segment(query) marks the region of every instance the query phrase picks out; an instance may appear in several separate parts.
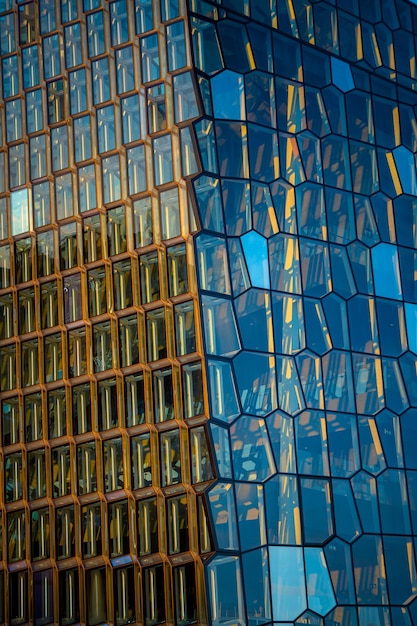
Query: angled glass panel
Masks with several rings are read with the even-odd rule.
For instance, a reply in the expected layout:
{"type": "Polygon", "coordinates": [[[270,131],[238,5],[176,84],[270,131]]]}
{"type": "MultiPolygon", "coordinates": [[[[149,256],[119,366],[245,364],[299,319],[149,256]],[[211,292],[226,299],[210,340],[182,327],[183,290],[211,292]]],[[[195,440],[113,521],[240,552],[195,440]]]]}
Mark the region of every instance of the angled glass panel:
{"type": "Polygon", "coordinates": [[[266,427],[264,421],[253,418],[246,417],[242,417],[234,423],[230,429],[230,433],[233,463],[235,480],[240,480],[262,482],[275,473],[275,465],[266,427]]]}
{"type": "Polygon", "coordinates": [[[274,357],[257,353],[242,352],[234,358],[234,364],[235,372],[242,408],[244,412],[252,415],[263,416],[277,408],[276,370],[274,357]]]}
{"type": "Polygon", "coordinates": [[[245,120],[245,89],[243,76],[229,70],[225,70],[217,74],[210,80],[213,102],[213,110],[215,118],[235,120],[245,120]]]}
{"type": "Polygon", "coordinates": [[[268,481],[265,486],[268,542],[270,545],[276,544],[288,546],[292,544],[301,545],[302,541],[299,499],[299,491],[297,483],[297,477],[293,475],[284,476],[280,475],[268,481]]]}
{"type": "Polygon", "coordinates": [[[326,615],[330,609],[335,608],[336,602],[332,585],[323,550],[319,548],[306,548],[304,551],[305,559],[307,594],[309,608],[320,615],[326,615]]]}
{"type": "Polygon", "coordinates": [[[362,534],[362,530],[356,508],[351,488],[348,481],[339,479],[333,479],[332,486],[333,504],[335,513],[336,535],[350,543],[362,534]]]}
{"type": "Polygon", "coordinates": [[[296,619],[307,607],[303,551],[303,549],[298,547],[280,546],[269,547],[270,567],[270,573],[273,616],[274,620],[284,622],[296,619]]]}
{"type": "Polygon", "coordinates": [[[231,620],[237,623],[243,622],[244,617],[243,586],[240,559],[236,556],[231,556],[217,555],[209,564],[207,568],[209,582],[208,587],[210,612],[213,626],[219,626],[231,620]]]}

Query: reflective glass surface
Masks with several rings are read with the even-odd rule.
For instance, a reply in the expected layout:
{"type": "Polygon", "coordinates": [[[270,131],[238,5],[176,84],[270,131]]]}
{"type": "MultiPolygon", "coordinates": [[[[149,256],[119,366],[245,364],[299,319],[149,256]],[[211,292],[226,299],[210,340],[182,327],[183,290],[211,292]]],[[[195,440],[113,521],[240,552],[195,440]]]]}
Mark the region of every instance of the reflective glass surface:
{"type": "Polygon", "coordinates": [[[0,486],[0,624],[69,624],[264,626],[411,626],[417,622],[417,426],[417,135],[416,2],[401,0],[0,0],[0,460],[4,469],[0,486]]]}

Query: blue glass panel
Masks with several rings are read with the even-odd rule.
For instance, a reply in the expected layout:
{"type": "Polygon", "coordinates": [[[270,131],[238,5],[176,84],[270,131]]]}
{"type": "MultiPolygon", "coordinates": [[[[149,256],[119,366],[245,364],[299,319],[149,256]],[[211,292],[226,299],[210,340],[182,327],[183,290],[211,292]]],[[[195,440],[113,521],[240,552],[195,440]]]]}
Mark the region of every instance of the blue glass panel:
{"type": "MultiPolygon", "coordinates": [[[[302,159],[301,159],[298,145],[295,137],[283,133],[279,133],[279,153],[281,164],[281,176],[292,185],[296,186],[302,184],[306,179],[302,159]]],[[[257,146],[253,155],[251,173],[253,178],[262,178],[254,173],[256,169],[260,170],[265,169],[262,165],[266,166],[266,163],[262,164],[260,157],[262,134],[258,130],[258,135],[256,138],[257,146]]],[[[278,159],[276,159],[276,168],[273,170],[271,161],[268,165],[270,169],[270,176],[278,177],[278,159]]],[[[269,144],[275,139],[275,133],[271,132],[263,133],[269,144]]],[[[255,145],[255,137],[250,143],[251,151],[255,145]]],[[[254,136],[254,130],[252,127],[252,133],[254,136]]]]}
{"type": "Polygon", "coordinates": [[[152,30],[153,26],[152,0],[135,0],[136,33],[141,34],[150,30],[152,30]]]}
{"type": "Polygon", "coordinates": [[[237,355],[234,359],[234,364],[235,372],[242,408],[245,413],[261,416],[266,415],[277,408],[277,397],[275,371],[275,360],[273,356],[247,352],[245,351],[237,355]]]}
{"type": "Polygon", "coordinates": [[[297,187],[296,192],[297,211],[298,221],[298,231],[300,235],[317,239],[327,239],[327,234],[326,217],[324,199],[324,194],[323,187],[312,183],[305,183],[297,187]]]}
{"type": "Polygon", "coordinates": [[[30,229],[31,211],[29,191],[26,187],[17,191],[11,192],[10,197],[11,219],[11,234],[14,235],[20,234],[26,232],[30,229]]]}
{"type": "Polygon", "coordinates": [[[358,413],[369,415],[374,415],[385,406],[384,390],[382,376],[382,363],[380,358],[369,356],[370,357],[354,354],[352,360],[355,384],[355,395],[356,405],[358,413]]]}
{"type": "Polygon", "coordinates": [[[417,405],[417,380],[415,377],[415,373],[417,370],[417,358],[411,353],[408,352],[400,358],[400,362],[401,370],[403,378],[407,383],[407,392],[410,403],[413,407],[417,405]]]}
{"type": "Polygon", "coordinates": [[[156,186],[164,184],[173,180],[172,144],[171,135],[163,135],[154,139],[152,143],[153,151],[154,177],[154,181],[156,186]]]}
{"type": "Polygon", "coordinates": [[[284,621],[293,620],[307,608],[307,603],[305,587],[303,549],[298,547],[280,546],[278,547],[269,547],[270,563],[270,574],[272,597],[273,617],[274,621],[284,621]]]}
{"type": "Polygon", "coordinates": [[[217,174],[218,170],[214,131],[214,126],[212,121],[204,119],[194,125],[197,137],[203,170],[217,174]]]}
{"type": "Polygon", "coordinates": [[[407,329],[407,334],[409,349],[417,355],[417,305],[413,304],[405,303],[404,307],[405,313],[405,318],[407,329]]]}
{"type": "Polygon", "coordinates": [[[289,296],[273,293],[272,299],[273,307],[274,322],[275,350],[280,353],[291,355],[295,354],[305,347],[304,319],[303,314],[302,298],[298,296],[289,296]]]}
{"type": "Polygon", "coordinates": [[[397,299],[401,299],[401,287],[399,269],[398,255],[397,248],[389,244],[382,243],[372,248],[372,257],[374,276],[376,294],[382,297],[397,299]]]}
{"type": "Polygon", "coordinates": [[[384,409],[376,418],[376,422],[386,461],[389,467],[396,467],[400,468],[404,467],[400,426],[400,420],[398,416],[384,409]]]}
{"type": "Polygon", "coordinates": [[[375,148],[365,144],[350,141],[350,150],[352,173],[352,181],[353,191],[360,194],[369,195],[379,190],[379,176],[375,148]]]}
{"type": "Polygon", "coordinates": [[[185,177],[199,172],[199,167],[197,164],[196,154],[193,140],[190,129],[187,127],[180,130],[181,152],[181,156],[182,176],[185,177]]]}
{"type": "Polygon", "coordinates": [[[350,66],[349,64],[335,57],[331,57],[331,66],[333,82],[341,91],[346,92],[351,90],[355,87],[350,66]]]}
{"type": "Polygon", "coordinates": [[[329,480],[309,477],[300,479],[302,509],[301,508],[304,534],[304,541],[306,545],[323,544],[332,536],[334,531],[333,526],[331,494],[329,480]]]}
{"type": "Polygon", "coordinates": [[[375,420],[371,418],[359,417],[358,422],[359,435],[361,448],[362,464],[362,468],[375,475],[386,469],[386,464],[377,428],[376,427],[375,420]]]}
{"type": "Polygon", "coordinates": [[[287,476],[279,475],[269,480],[265,485],[268,543],[270,544],[293,545],[301,545],[301,530],[297,476],[287,476]]]}
{"type": "MultiPolygon", "coordinates": [[[[230,20],[226,23],[221,19],[218,24],[218,30],[220,37],[222,50],[226,65],[230,68],[238,72],[244,72],[254,68],[254,64],[253,55],[246,31],[245,26],[241,23],[230,20]]],[[[239,8],[242,6],[239,1],[239,8]]]]}
{"type": "Polygon", "coordinates": [[[417,439],[417,410],[413,409],[410,409],[400,416],[402,436],[405,457],[406,467],[413,469],[417,469],[417,456],[415,453],[415,442],[417,439]]]}
{"type": "Polygon", "coordinates": [[[258,123],[265,126],[276,127],[276,122],[275,100],[274,87],[274,81],[272,76],[258,72],[251,72],[245,76],[246,97],[247,117],[248,121],[258,123]]]}
{"type": "Polygon", "coordinates": [[[358,291],[359,293],[373,294],[374,292],[371,263],[371,251],[364,245],[357,241],[348,246],[348,253],[350,260],[352,270],[358,291]]]}
{"type": "Polygon", "coordinates": [[[371,100],[371,95],[363,92],[354,91],[346,95],[346,99],[348,116],[348,122],[349,134],[351,138],[373,144],[375,142],[371,100]]]}
{"type": "Polygon", "coordinates": [[[185,42],[184,25],[184,21],[178,21],[166,27],[167,39],[167,47],[168,69],[171,72],[184,67],[187,63],[187,52],[185,42]]]}
{"type": "Polygon", "coordinates": [[[294,439],[293,419],[278,411],[267,418],[267,426],[275,458],[275,462],[279,472],[285,474],[295,473],[296,469],[296,465],[294,439]]]}
{"type": "Polygon", "coordinates": [[[331,279],[329,257],[329,253],[327,245],[313,240],[308,240],[304,238],[300,238],[300,255],[304,294],[313,297],[320,297],[331,291],[331,279]]]}
{"type": "Polygon", "coordinates": [[[328,231],[329,240],[335,243],[344,244],[348,243],[355,238],[355,223],[353,207],[353,201],[352,194],[338,189],[325,188],[325,191],[327,215],[328,231]]]}
{"type": "Polygon", "coordinates": [[[248,350],[254,350],[264,352],[274,352],[274,344],[272,334],[272,316],[269,292],[255,289],[250,289],[236,299],[235,303],[238,325],[240,331],[242,347],[248,350]]]}
{"type": "Polygon", "coordinates": [[[222,184],[222,196],[226,221],[227,233],[230,236],[236,236],[244,234],[251,229],[252,222],[251,207],[251,201],[250,186],[248,182],[223,179],[222,184]]]}
{"type": "Polygon", "coordinates": [[[410,598],[417,595],[417,575],[413,547],[411,537],[402,537],[384,536],[384,552],[388,578],[388,589],[391,603],[399,605],[408,602],[410,598]]]}
{"type": "Polygon", "coordinates": [[[386,149],[378,148],[377,153],[378,167],[380,179],[380,191],[392,198],[401,193],[401,184],[392,154],[393,153],[386,149]]]}
{"type": "Polygon", "coordinates": [[[257,626],[271,620],[271,603],[269,587],[269,569],[268,552],[266,548],[250,552],[242,556],[243,575],[245,586],[246,602],[248,617],[248,626],[257,626]]]}
{"type": "Polygon", "coordinates": [[[320,301],[306,298],[304,300],[304,306],[306,329],[307,346],[313,351],[318,354],[321,355],[328,351],[332,348],[331,340],[324,315],[322,306],[320,301]]]}
{"type": "Polygon", "coordinates": [[[238,483],[236,486],[236,499],[240,540],[242,550],[249,550],[258,546],[266,543],[265,510],[263,487],[261,485],[245,483],[238,483]]]}
{"type": "MultiPolygon", "coordinates": [[[[323,96],[331,129],[334,134],[347,135],[346,113],[345,108],[345,99],[343,95],[339,90],[332,86],[329,86],[323,90],[323,96]]],[[[320,55],[323,60],[324,55],[320,55]]]]}
{"type": "MultiPolygon", "coordinates": [[[[404,318],[404,310],[402,304],[395,301],[377,298],[376,300],[378,319],[378,323],[381,353],[388,356],[397,357],[407,350],[407,341],[406,326],[404,318]]],[[[410,341],[410,333],[407,323],[408,341],[410,341]]],[[[417,328],[417,318],[415,324],[417,328]]]]}
{"type": "Polygon", "coordinates": [[[140,127],[139,106],[138,97],[137,94],[120,99],[121,109],[122,127],[123,137],[123,143],[129,143],[138,140],[141,136],[140,127]]]}
{"type": "Polygon", "coordinates": [[[246,262],[250,277],[252,286],[262,288],[269,289],[270,285],[268,259],[268,252],[266,239],[254,231],[252,231],[241,237],[242,245],[246,260],[246,262]]]}
{"type": "MultiPolygon", "coordinates": [[[[255,23],[248,23],[247,28],[251,44],[255,59],[256,67],[264,71],[273,72],[273,66],[271,31],[268,29],[255,23]]],[[[262,11],[262,6],[256,4],[251,6],[254,18],[258,12],[262,11]]],[[[266,11],[267,19],[271,19],[271,13],[268,7],[266,11]]],[[[259,22],[265,23],[263,19],[259,22]]]]}
{"type": "Polygon", "coordinates": [[[324,389],[325,401],[326,409],[332,411],[339,411],[354,412],[354,400],[353,385],[351,369],[351,358],[349,353],[340,351],[333,350],[322,358],[324,389]]]}
{"type": "Polygon", "coordinates": [[[110,10],[111,38],[113,46],[121,44],[128,40],[128,18],[126,6],[126,0],[116,0],[110,4],[110,10]]]}
{"type": "Polygon", "coordinates": [[[287,233],[296,234],[297,232],[296,211],[294,187],[288,183],[282,180],[278,180],[271,184],[270,189],[278,220],[280,230],[287,233]]]}
{"type": "Polygon", "coordinates": [[[240,342],[238,337],[235,317],[232,302],[222,298],[216,298],[208,296],[203,296],[202,301],[206,346],[206,350],[209,355],[225,356],[235,354],[240,348],[240,342]]]}
{"type": "Polygon", "coordinates": [[[387,243],[396,243],[396,237],[393,204],[391,198],[379,192],[371,198],[373,211],[377,225],[381,238],[381,240],[387,243]]]}
{"type": "MultiPolygon", "coordinates": [[[[199,110],[197,102],[196,91],[192,77],[191,72],[184,72],[173,77],[173,82],[175,122],[182,122],[198,116],[199,114],[199,110]]],[[[216,171],[216,168],[212,169],[208,167],[212,171],[216,171]]]]}
{"type": "Polygon", "coordinates": [[[218,70],[222,69],[223,65],[218,38],[214,24],[200,20],[196,18],[191,18],[191,23],[193,31],[193,35],[192,39],[195,62],[197,68],[208,74],[212,74],[218,70]]]}
{"type": "Polygon", "coordinates": [[[208,370],[210,386],[211,402],[211,417],[228,422],[232,421],[239,413],[238,401],[230,363],[222,361],[216,361],[211,358],[208,362],[208,370]]]}
{"type": "Polygon", "coordinates": [[[417,188],[416,165],[413,153],[405,148],[404,146],[400,146],[393,151],[393,154],[400,179],[403,192],[410,195],[417,195],[417,188]]]}
{"type": "MultiPolygon", "coordinates": [[[[3,98],[9,98],[17,95],[19,88],[19,84],[17,66],[17,55],[12,55],[14,56],[4,58],[2,62],[3,84],[3,98]]],[[[32,50],[36,51],[37,56],[37,47],[35,46],[32,50]]],[[[31,48],[26,48],[26,50],[31,50],[31,48]]],[[[24,58],[22,63],[25,63],[24,58]]],[[[34,85],[37,81],[33,83],[34,85]]]]}
{"type": "Polygon", "coordinates": [[[362,532],[352,492],[351,487],[348,481],[340,479],[334,479],[332,482],[333,502],[335,515],[336,531],[337,536],[348,542],[353,542],[362,532]]]}
{"type": "Polygon", "coordinates": [[[344,542],[338,539],[333,539],[324,549],[329,571],[334,587],[335,595],[339,604],[354,604],[356,600],[352,564],[350,547],[344,542]]]}
{"type": "Polygon", "coordinates": [[[324,413],[311,411],[305,411],[295,418],[295,425],[297,457],[297,464],[298,472],[302,474],[324,476],[329,476],[329,466],[327,446],[327,438],[325,418],[324,413]]]}
{"type": "Polygon", "coordinates": [[[229,437],[228,430],[211,422],[210,426],[210,430],[213,442],[217,467],[217,473],[220,478],[232,479],[232,472],[231,457],[229,437]]]}
{"type": "Polygon", "coordinates": [[[23,83],[25,89],[37,85],[39,81],[38,58],[38,46],[31,46],[23,49],[22,50],[23,83]]]}
{"type": "Polygon", "coordinates": [[[300,354],[298,354],[295,358],[306,405],[306,407],[316,409],[324,409],[324,391],[320,361],[320,357],[305,350],[300,354]]]}
{"type": "Polygon", "coordinates": [[[203,290],[211,291],[224,294],[230,294],[230,285],[227,258],[227,251],[224,238],[201,234],[196,239],[196,254],[200,285],[203,290]]]}
{"type": "Polygon", "coordinates": [[[371,247],[372,246],[380,241],[380,239],[376,223],[371,204],[369,199],[361,196],[355,195],[354,198],[354,205],[356,217],[356,227],[358,239],[367,246],[371,247]]]}
{"type": "Polygon", "coordinates": [[[332,343],[333,347],[337,349],[349,349],[348,319],[347,316],[347,303],[335,294],[331,293],[322,300],[332,343]]]}
{"type": "Polygon", "coordinates": [[[397,413],[402,413],[409,405],[407,394],[399,365],[396,360],[384,358],[382,361],[383,381],[385,390],[386,407],[397,413]]]}
{"type": "Polygon", "coordinates": [[[250,283],[249,275],[242,248],[241,243],[239,238],[229,238],[228,245],[230,264],[230,268],[233,294],[236,296],[250,288],[251,284],[250,283]]]}
{"type": "MultiPolygon", "coordinates": [[[[394,199],[394,210],[396,231],[398,244],[417,248],[417,198],[403,194],[394,199]]],[[[404,272],[405,277],[408,275],[404,272]]]]}
{"type": "Polygon", "coordinates": [[[409,514],[407,493],[406,489],[405,474],[403,470],[387,470],[377,478],[378,487],[378,491],[381,519],[382,532],[386,533],[405,534],[411,534],[410,519],[409,514]]]}
{"type": "Polygon", "coordinates": [[[356,293],[356,287],[346,250],[344,247],[339,247],[334,245],[330,245],[330,259],[332,274],[332,279],[333,291],[346,299],[356,293]]]}
{"type": "MultiPolygon", "coordinates": [[[[357,597],[358,604],[376,604],[380,605],[384,604],[388,604],[387,586],[385,576],[385,566],[383,554],[381,537],[369,535],[364,535],[355,542],[352,547],[357,597]]],[[[372,622],[363,622],[363,626],[367,623],[374,623],[372,622]]]]}
{"type": "Polygon", "coordinates": [[[142,63],[141,62],[142,72],[142,81],[145,83],[160,78],[160,64],[158,42],[158,37],[156,34],[152,34],[140,39],[142,63]]]}
{"type": "Polygon", "coordinates": [[[297,140],[300,151],[300,156],[302,160],[306,179],[315,183],[323,183],[323,178],[321,157],[320,142],[318,138],[308,131],[305,131],[297,135],[297,140]]]}
{"type": "Polygon", "coordinates": [[[238,122],[218,121],[215,125],[215,129],[220,170],[221,176],[236,178],[249,178],[249,169],[247,143],[247,128],[244,123],[238,122]]]}
{"type": "Polygon", "coordinates": [[[207,566],[208,593],[209,603],[211,610],[211,619],[213,626],[221,626],[229,622],[243,624],[244,622],[244,613],[243,590],[240,561],[238,557],[234,556],[217,555],[207,566]]]}
{"type": "Polygon", "coordinates": [[[340,137],[329,135],[321,140],[322,147],[324,180],[325,184],[349,191],[352,187],[350,171],[350,160],[347,140],[340,137]]]}
{"type": "Polygon", "coordinates": [[[222,203],[219,180],[217,178],[202,175],[202,176],[194,180],[193,183],[201,221],[204,228],[211,231],[224,232],[224,225],[222,203]]]}
{"type": "Polygon", "coordinates": [[[417,472],[413,471],[407,471],[406,475],[408,492],[410,513],[412,525],[413,534],[416,534],[417,528],[417,472]]]}
{"type": "Polygon", "coordinates": [[[279,407],[289,415],[295,415],[305,408],[305,402],[298,374],[293,358],[289,357],[277,357],[278,387],[278,395],[279,407]]]}
{"type": "Polygon", "coordinates": [[[211,514],[213,521],[213,528],[218,548],[225,550],[235,550],[239,549],[236,512],[235,507],[234,488],[232,483],[218,483],[208,492],[208,498],[211,514]]]}
{"type": "Polygon", "coordinates": [[[375,306],[375,299],[362,296],[355,296],[348,301],[348,314],[352,349],[356,351],[376,354],[380,353],[379,349],[377,325],[375,306]],[[362,321],[358,325],[358,320],[362,321]]]}
{"type": "Polygon", "coordinates": [[[272,238],[269,243],[269,260],[271,271],[271,288],[278,291],[299,294],[301,293],[301,275],[300,270],[298,241],[295,237],[286,235],[280,233],[272,238]]]}
{"type": "Polygon", "coordinates": [[[390,614],[388,608],[378,607],[362,607],[361,605],[358,609],[359,622],[359,626],[368,626],[369,624],[373,624],[373,626],[390,626],[390,614]]]}
{"type": "Polygon", "coordinates": [[[406,607],[391,607],[392,626],[412,626],[412,624],[408,610],[406,607]]]}
{"type": "Polygon", "coordinates": [[[252,203],[253,228],[261,235],[265,237],[269,237],[279,231],[278,222],[270,191],[268,186],[260,183],[253,183],[251,191],[252,203]]]}
{"type": "Polygon", "coordinates": [[[306,576],[308,605],[311,610],[323,616],[336,606],[336,602],[330,577],[324,555],[323,550],[318,548],[307,548],[304,550],[305,560],[306,576]]]}
{"type": "Polygon", "coordinates": [[[245,105],[244,82],[243,76],[229,70],[226,70],[217,74],[211,80],[211,85],[214,116],[221,119],[245,120],[245,105]]]}
{"type": "Polygon", "coordinates": [[[259,420],[255,418],[241,417],[230,427],[230,435],[233,460],[234,476],[235,480],[252,481],[260,482],[265,480],[276,473],[274,460],[264,420],[259,420]]]}
{"type": "Polygon", "coordinates": [[[321,92],[317,89],[306,87],[305,90],[305,94],[307,109],[307,123],[309,130],[319,137],[323,137],[331,132],[329,123],[321,92]]]}
{"type": "MultiPolygon", "coordinates": [[[[277,133],[273,130],[268,129],[249,123],[248,128],[250,171],[251,178],[258,181],[262,181],[270,183],[279,177],[279,162],[278,139],[277,133]]],[[[304,180],[304,174],[302,174],[302,178],[298,178],[302,169],[301,162],[299,158],[297,146],[294,137],[291,141],[294,148],[294,160],[290,155],[290,150],[287,151],[288,161],[288,168],[287,172],[289,181],[293,183],[293,175],[296,180],[304,180]]],[[[280,145],[280,150],[285,145],[283,141],[280,145]]]]}
{"type": "Polygon", "coordinates": [[[350,479],[363,530],[366,533],[380,533],[380,528],[376,484],[376,480],[363,470],[350,479]]]}

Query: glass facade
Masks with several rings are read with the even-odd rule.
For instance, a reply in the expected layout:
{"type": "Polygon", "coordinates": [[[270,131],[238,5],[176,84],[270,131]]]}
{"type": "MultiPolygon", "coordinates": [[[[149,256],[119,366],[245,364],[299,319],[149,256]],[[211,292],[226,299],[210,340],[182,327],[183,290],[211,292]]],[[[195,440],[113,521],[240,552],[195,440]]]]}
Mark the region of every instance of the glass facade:
{"type": "Polygon", "coordinates": [[[0,466],[0,622],[8,625],[203,624],[218,626],[302,625],[329,626],[412,626],[417,623],[417,84],[417,6],[405,0],[0,0],[0,466]]]}

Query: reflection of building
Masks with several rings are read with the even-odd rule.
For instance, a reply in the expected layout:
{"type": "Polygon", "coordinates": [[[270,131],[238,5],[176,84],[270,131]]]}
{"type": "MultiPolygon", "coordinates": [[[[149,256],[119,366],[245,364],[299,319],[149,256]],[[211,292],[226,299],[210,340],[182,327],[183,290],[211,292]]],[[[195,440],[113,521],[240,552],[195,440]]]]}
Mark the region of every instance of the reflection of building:
{"type": "Polygon", "coordinates": [[[3,468],[0,620],[7,624],[140,623],[238,625],[308,623],[320,626],[410,626],[417,621],[415,535],[417,531],[417,290],[416,70],[414,29],[417,8],[404,0],[243,0],[239,1],[173,0],[0,0],[2,100],[0,106],[0,361],[1,439],[3,468]]]}

